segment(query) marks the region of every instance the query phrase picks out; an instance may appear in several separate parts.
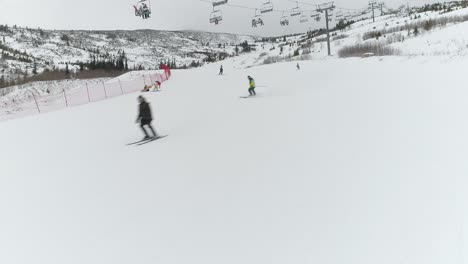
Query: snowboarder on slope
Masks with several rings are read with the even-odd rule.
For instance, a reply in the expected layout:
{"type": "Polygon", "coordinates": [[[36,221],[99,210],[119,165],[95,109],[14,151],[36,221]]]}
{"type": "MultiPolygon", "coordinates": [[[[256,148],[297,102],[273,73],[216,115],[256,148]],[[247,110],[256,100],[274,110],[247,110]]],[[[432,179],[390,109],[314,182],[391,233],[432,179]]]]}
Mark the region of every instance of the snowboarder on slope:
{"type": "Polygon", "coordinates": [[[144,97],[140,95],[138,98],[139,104],[139,114],[137,118],[136,123],[140,123],[140,126],[143,131],[145,135],[144,140],[150,139],[151,138],[148,133],[144,127],[144,126],[148,126],[152,133],[153,137],[157,137],[158,135],[157,134],[151,125],[152,120],[152,116],[151,109],[148,102],[147,103],[144,97]]]}
{"type": "Polygon", "coordinates": [[[255,96],[256,94],[255,89],[256,87],[254,79],[250,76],[248,76],[249,84],[249,89],[248,89],[250,96],[255,96]]]}
{"type": "Polygon", "coordinates": [[[298,62],[297,65],[297,70],[300,70],[300,66],[298,62]]]}
{"type": "Polygon", "coordinates": [[[220,68],[219,75],[223,75],[224,69],[223,71],[223,67],[221,64],[220,68]]]}

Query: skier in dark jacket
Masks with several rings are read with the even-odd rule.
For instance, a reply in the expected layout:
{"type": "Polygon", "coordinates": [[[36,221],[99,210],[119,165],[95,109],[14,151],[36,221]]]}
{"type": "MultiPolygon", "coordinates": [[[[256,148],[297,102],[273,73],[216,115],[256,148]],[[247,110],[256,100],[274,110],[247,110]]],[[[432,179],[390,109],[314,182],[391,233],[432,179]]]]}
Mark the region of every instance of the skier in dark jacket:
{"type": "Polygon", "coordinates": [[[150,139],[150,137],[148,133],[144,127],[145,125],[148,126],[152,133],[153,137],[157,137],[157,134],[151,125],[152,120],[152,116],[151,109],[148,102],[147,103],[144,97],[140,95],[138,98],[139,103],[139,113],[138,117],[136,121],[138,123],[140,123],[141,128],[144,132],[145,136],[144,140],[149,139],[150,139]]]}
{"type": "Polygon", "coordinates": [[[224,71],[222,64],[220,67],[219,75],[223,75],[224,71]]]}

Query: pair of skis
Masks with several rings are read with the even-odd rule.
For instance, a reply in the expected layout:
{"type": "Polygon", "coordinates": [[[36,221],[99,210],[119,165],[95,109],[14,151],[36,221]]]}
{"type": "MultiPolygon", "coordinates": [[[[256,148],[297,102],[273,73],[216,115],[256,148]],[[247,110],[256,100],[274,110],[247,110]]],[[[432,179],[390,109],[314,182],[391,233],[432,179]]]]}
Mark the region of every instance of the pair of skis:
{"type": "Polygon", "coordinates": [[[169,135],[164,135],[162,136],[152,137],[138,141],[127,144],[127,146],[140,146],[157,140],[160,139],[167,137],[169,135]]]}

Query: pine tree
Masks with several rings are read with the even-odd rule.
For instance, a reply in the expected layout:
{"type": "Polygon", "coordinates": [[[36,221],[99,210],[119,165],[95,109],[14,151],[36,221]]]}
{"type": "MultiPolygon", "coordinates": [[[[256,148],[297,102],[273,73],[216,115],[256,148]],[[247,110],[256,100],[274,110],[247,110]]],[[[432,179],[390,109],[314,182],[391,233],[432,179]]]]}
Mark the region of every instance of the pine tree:
{"type": "Polygon", "coordinates": [[[34,61],[32,73],[35,75],[37,74],[37,64],[35,60],[34,61]]]}

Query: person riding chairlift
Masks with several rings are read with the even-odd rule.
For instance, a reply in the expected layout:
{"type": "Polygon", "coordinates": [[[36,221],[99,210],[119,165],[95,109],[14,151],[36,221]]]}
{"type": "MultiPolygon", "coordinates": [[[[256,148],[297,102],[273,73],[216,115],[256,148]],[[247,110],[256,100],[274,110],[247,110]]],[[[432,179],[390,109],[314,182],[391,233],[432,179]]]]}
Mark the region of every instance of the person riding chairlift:
{"type": "Polygon", "coordinates": [[[150,13],[148,6],[144,3],[143,2],[141,7],[140,7],[143,18],[145,19],[150,17],[149,13],[150,13]]]}

